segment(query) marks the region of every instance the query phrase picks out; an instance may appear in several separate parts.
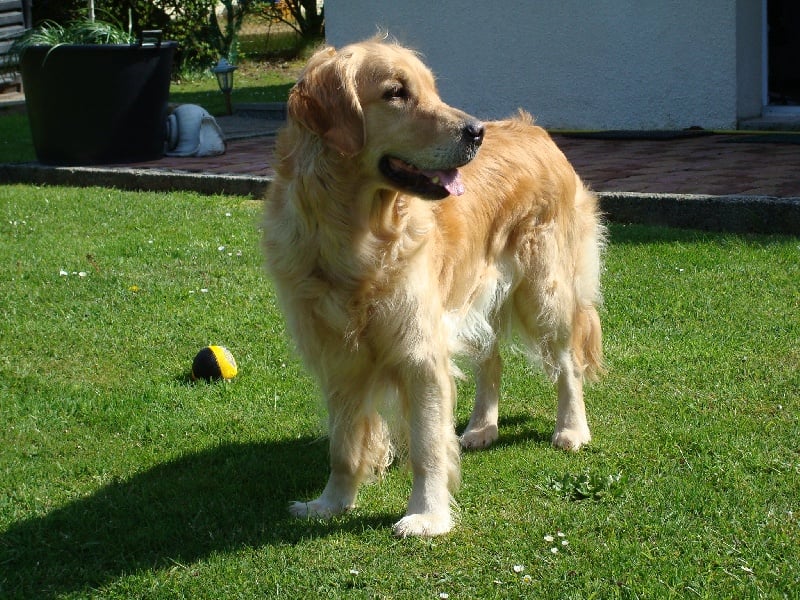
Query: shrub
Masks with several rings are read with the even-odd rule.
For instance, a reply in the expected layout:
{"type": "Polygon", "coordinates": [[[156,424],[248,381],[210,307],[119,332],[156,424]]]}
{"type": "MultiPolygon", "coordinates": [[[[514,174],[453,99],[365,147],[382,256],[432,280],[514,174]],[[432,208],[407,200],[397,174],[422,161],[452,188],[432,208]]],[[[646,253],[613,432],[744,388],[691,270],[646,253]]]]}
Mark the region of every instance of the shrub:
{"type": "MultiPolygon", "coordinates": [[[[215,14],[216,0],[95,0],[95,10],[99,18],[118,23],[135,34],[145,29],[162,29],[165,39],[178,41],[178,49],[175,58],[175,67],[177,71],[194,70],[206,70],[214,64],[220,56],[236,57],[237,34],[243,18],[254,4],[254,0],[222,0],[221,4],[226,8],[221,19],[215,14]]],[[[42,0],[34,5],[33,16],[34,24],[47,20],[63,24],[85,15],[87,10],[86,0],[42,0]]]]}
{"type": "Polygon", "coordinates": [[[147,29],[162,29],[166,39],[175,40],[178,44],[175,60],[175,70],[198,69],[205,69],[213,65],[219,55],[214,43],[214,39],[217,33],[213,31],[210,15],[216,2],[211,0],[96,0],[99,9],[109,12],[117,19],[127,24],[136,32],[147,29]]]}

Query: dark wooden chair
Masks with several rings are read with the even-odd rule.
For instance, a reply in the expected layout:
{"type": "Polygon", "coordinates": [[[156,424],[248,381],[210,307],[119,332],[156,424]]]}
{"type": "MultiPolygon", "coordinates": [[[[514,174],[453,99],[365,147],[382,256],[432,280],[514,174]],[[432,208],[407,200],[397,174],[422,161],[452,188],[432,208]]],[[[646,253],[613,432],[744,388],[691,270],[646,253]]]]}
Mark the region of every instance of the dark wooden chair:
{"type": "Polygon", "coordinates": [[[14,42],[18,38],[30,27],[31,13],[30,0],[0,0],[0,92],[10,87],[16,87],[18,92],[22,90],[22,81],[18,70],[17,57],[10,54],[9,50],[14,42]]]}

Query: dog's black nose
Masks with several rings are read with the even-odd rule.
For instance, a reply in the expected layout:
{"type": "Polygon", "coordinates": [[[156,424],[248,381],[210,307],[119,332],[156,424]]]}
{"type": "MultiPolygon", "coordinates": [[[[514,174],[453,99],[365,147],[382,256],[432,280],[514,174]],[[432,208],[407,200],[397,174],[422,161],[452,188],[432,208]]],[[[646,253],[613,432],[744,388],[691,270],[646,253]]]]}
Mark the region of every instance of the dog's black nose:
{"type": "Polygon", "coordinates": [[[479,121],[470,121],[464,126],[463,133],[464,137],[471,142],[480,145],[484,139],[485,127],[483,123],[479,121]]]}

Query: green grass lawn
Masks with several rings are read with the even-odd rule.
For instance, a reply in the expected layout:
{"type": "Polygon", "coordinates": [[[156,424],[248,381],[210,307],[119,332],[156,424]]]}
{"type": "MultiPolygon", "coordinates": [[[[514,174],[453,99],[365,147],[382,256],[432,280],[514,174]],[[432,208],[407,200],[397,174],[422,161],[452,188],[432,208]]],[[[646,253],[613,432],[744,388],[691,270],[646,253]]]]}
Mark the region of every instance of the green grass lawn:
{"type": "MultiPolygon", "coordinates": [[[[329,522],[292,520],[287,511],[289,501],[318,495],[327,477],[327,452],[314,387],[292,354],[262,264],[258,241],[259,202],[241,198],[8,185],[0,187],[0,341],[0,598],[445,598],[796,598],[800,587],[800,375],[800,239],[785,237],[745,237],[633,226],[613,226],[607,258],[604,318],[609,375],[586,391],[594,442],[578,455],[554,450],[549,443],[555,416],[555,396],[548,383],[513,353],[506,356],[499,442],[491,450],[463,455],[463,486],[458,495],[459,524],[452,534],[435,540],[393,539],[389,526],[402,515],[410,488],[410,473],[397,466],[382,482],[364,487],[358,510],[329,522]],[[229,384],[191,385],[186,378],[195,352],[208,342],[227,345],[239,362],[240,375],[229,384]]],[[[463,428],[471,408],[469,381],[461,384],[457,420],[463,428]]]]}

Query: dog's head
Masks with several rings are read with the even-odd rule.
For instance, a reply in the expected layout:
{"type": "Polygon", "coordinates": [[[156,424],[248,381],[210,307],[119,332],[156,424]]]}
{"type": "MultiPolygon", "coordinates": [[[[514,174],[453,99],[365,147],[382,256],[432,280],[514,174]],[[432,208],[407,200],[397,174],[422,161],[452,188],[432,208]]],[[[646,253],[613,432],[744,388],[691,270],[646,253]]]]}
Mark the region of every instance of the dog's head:
{"type": "Polygon", "coordinates": [[[474,158],[483,140],[484,126],[480,121],[444,103],[438,95],[433,75],[413,52],[396,44],[374,40],[348,46],[338,51],[328,48],[318,51],[310,60],[297,84],[291,91],[288,103],[289,118],[299,123],[321,139],[328,148],[353,160],[353,167],[382,187],[410,193],[428,199],[439,199],[463,193],[464,189],[458,169],[474,158]]]}

